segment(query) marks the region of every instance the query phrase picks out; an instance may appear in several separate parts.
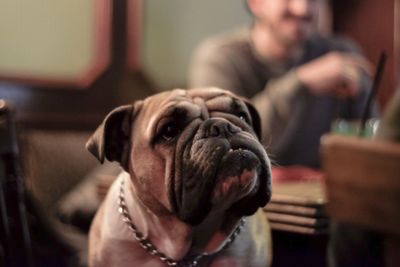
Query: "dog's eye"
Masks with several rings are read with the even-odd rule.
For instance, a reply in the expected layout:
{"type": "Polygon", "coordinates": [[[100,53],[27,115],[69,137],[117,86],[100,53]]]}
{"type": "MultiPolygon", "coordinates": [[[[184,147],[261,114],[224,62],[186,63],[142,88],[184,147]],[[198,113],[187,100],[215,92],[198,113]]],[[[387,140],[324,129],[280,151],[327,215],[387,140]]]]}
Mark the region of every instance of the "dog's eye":
{"type": "Polygon", "coordinates": [[[240,119],[246,122],[248,122],[248,117],[246,113],[244,112],[239,112],[237,115],[239,118],[240,119]]]}
{"type": "Polygon", "coordinates": [[[162,128],[160,132],[161,137],[167,141],[172,139],[177,136],[180,132],[180,129],[177,124],[173,122],[168,122],[170,123],[165,124],[162,128]]]}

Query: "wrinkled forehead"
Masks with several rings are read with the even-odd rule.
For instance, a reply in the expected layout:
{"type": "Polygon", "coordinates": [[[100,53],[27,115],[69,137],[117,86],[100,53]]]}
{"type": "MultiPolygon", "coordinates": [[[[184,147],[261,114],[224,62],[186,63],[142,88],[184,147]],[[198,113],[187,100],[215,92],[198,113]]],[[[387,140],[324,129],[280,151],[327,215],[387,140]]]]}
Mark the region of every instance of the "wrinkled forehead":
{"type": "Polygon", "coordinates": [[[213,111],[227,111],[227,112],[238,109],[243,108],[245,109],[245,105],[241,99],[228,91],[217,88],[207,88],[205,89],[192,89],[188,90],[176,89],[171,91],[158,94],[146,99],[144,103],[148,110],[152,110],[158,113],[168,114],[168,110],[187,110],[187,112],[198,112],[207,113],[213,111]]]}
{"type": "Polygon", "coordinates": [[[174,116],[179,116],[191,118],[199,118],[206,119],[210,117],[210,113],[215,112],[220,112],[231,113],[239,111],[247,111],[247,108],[244,102],[238,97],[228,91],[217,88],[207,88],[205,89],[193,89],[187,90],[177,89],[152,96],[144,100],[143,104],[142,115],[147,117],[148,125],[150,128],[163,117],[174,116]]]}

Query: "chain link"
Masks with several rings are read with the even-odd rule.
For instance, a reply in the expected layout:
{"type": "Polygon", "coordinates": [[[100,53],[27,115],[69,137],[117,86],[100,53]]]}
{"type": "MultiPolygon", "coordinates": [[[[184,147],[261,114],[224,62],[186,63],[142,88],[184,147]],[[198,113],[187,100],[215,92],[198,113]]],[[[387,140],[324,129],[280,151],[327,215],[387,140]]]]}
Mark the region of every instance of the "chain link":
{"type": "Polygon", "coordinates": [[[201,259],[208,256],[212,256],[225,249],[234,241],[236,237],[241,231],[245,222],[244,217],[240,220],[239,224],[222,247],[216,251],[209,253],[205,252],[195,256],[193,259],[189,260],[176,261],[170,258],[163,253],[158,251],[156,247],[147,239],[143,235],[136,227],[133,223],[128,211],[125,200],[124,183],[124,177],[121,181],[119,194],[118,199],[119,208],[118,209],[119,213],[122,215],[122,219],[127,225],[129,229],[142,248],[149,252],[149,254],[153,255],[157,257],[163,262],[169,266],[178,267],[196,267],[201,259]]]}

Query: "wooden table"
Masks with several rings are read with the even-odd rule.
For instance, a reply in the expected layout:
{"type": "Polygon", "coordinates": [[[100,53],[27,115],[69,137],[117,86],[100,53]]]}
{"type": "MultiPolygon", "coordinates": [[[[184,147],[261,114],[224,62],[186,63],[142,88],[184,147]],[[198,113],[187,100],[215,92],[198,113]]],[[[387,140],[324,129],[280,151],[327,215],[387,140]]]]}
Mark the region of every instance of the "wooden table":
{"type": "Polygon", "coordinates": [[[384,258],[385,266],[400,266],[400,144],[384,141],[362,139],[355,137],[348,137],[329,134],[323,137],[321,151],[323,166],[326,176],[327,211],[331,218],[339,222],[351,223],[377,232],[382,238],[384,242],[384,258]]]}

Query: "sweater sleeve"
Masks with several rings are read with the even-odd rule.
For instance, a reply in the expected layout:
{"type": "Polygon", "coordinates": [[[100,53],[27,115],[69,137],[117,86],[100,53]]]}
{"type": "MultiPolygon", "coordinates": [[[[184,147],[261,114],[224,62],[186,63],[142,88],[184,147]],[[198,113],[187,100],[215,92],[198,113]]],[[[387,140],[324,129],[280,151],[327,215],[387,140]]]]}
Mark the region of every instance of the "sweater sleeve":
{"type": "MultiPolygon", "coordinates": [[[[348,107],[342,109],[340,116],[349,120],[360,119],[362,116],[367,103],[367,99],[370,93],[372,85],[372,81],[370,76],[365,72],[363,71],[359,82],[360,92],[358,96],[354,99],[350,99],[346,104],[348,107]]],[[[354,42],[350,39],[343,37],[337,37],[329,40],[330,45],[329,50],[334,51],[339,51],[359,55],[363,55],[361,48],[354,42]]],[[[377,101],[374,99],[372,103],[370,117],[375,118],[379,118],[379,110],[377,101]]]]}
{"type": "Polygon", "coordinates": [[[230,57],[226,51],[214,39],[209,39],[200,44],[193,54],[189,71],[189,77],[188,84],[190,88],[213,86],[232,91],[239,95],[244,95],[245,92],[240,88],[240,79],[235,73],[230,57]]]}
{"type": "Polygon", "coordinates": [[[294,69],[281,76],[270,80],[262,91],[251,98],[251,101],[259,112],[262,123],[262,140],[272,153],[279,154],[283,148],[288,145],[295,130],[301,114],[302,107],[305,103],[306,91],[296,75],[295,69],[294,69]]]}

